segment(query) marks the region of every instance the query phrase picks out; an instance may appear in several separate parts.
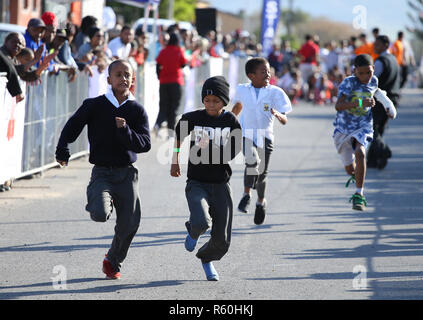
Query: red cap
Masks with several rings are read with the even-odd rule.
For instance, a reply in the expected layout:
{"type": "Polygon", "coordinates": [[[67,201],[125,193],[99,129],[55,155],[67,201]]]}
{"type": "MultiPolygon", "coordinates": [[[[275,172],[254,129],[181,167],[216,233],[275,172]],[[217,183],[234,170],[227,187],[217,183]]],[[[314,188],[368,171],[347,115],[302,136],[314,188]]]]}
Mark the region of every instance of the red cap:
{"type": "Polygon", "coordinates": [[[44,12],[41,17],[41,18],[46,25],[53,25],[55,27],[59,26],[58,25],[58,21],[56,15],[52,12],[44,12]]]}

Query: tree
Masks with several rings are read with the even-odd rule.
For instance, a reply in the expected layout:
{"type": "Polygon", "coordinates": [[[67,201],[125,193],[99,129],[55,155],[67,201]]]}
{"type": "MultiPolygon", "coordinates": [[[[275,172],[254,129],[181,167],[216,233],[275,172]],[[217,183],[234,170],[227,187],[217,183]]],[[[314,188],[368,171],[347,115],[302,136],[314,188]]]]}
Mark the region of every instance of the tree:
{"type": "Polygon", "coordinates": [[[293,6],[292,1],[290,1],[290,5],[288,9],[282,9],[280,18],[280,22],[282,23],[286,30],[286,34],[282,36],[282,41],[289,41],[293,49],[298,49],[300,46],[303,39],[298,37],[298,29],[303,25],[310,21],[311,17],[308,13],[303,11],[299,9],[294,10],[292,6],[293,6]]]}
{"type": "Polygon", "coordinates": [[[412,27],[407,27],[407,30],[415,35],[418,39],[423,40],[423,0],[413,0],[415,1],[408,0],[407,2],[409,7],[414,11],[413,13],[407,12],[407,14],[414,26],[412,27]]]}
{"type": "MultiPolygon", "coordinates": [[[[126,24],[130,24],[134,22],[138,19],[144,17],[144,9],[128,5],[115,1],[107,0],[105,5],[112,7],[116,14],[122,16],[126,24]]],[[[173,19],[176,21],[182,21],[195,22],[195,10],[196,0],[174,0],[174,15],[173,19]]],[[[161,0],[159,7],[159,18],[168,18],[168,12],[169,0],[161,0]]]]}
{"type": "Polygon", "coordinates": [[[114,11],[117,16],[122,16],[125,24],[131,24],[137,20],[139,18],[143,17],[144,15],[144,9],[120,3],[121,2],[107,0],[106,5],[111,7],[114,11]]]}
{"type": "MultiPolygon", "coordinates": [[[[176,21],[187,21],[193,23],[195,20],[195,10],[196,0],[174,0],[174,8],[173,19],[176,21]]],[[[168,12],[169,0],[161,0],[159,7],[159,14],[160,18],[168,18],[168,12]]]]}
{"type": "Polygon", "coordinates": [[[285,26],[287,35],[290,36],[294,33],[293,31],[298,25],[303,24],[309,21],[310,19],[310,15],[306,12],[305,12],[300,9],[292,10],[294,9],[282,9],[281,16],[281,21],[284,25],[285,26]]]}

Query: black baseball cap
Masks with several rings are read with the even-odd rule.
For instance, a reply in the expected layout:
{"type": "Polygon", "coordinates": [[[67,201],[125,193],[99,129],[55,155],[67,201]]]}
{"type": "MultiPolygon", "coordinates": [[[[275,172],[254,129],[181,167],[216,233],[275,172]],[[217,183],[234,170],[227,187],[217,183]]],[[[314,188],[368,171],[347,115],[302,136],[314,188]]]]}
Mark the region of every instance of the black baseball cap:
{"type": "Polygon", "coordinates": [[[40,19],[36,18],[31,18],[33,19],[30,19],[27,25],[28,29],[30,27],[43,27],[45,28],[46,26],[44,22],[40,19]]]}
{"type": "Polygon", "coordinates": [[[65,29],[57,29],[56,31],[56,35],[57,37],[61,37],[67,39],[67,34],[65,29]]]}

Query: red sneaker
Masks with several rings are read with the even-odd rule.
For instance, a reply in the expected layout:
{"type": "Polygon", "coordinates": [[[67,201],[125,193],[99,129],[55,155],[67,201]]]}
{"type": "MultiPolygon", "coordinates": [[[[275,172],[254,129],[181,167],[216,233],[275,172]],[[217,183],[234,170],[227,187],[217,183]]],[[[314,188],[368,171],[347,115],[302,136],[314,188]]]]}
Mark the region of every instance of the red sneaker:
{"type": "Polygon", "coordinates": [[[115,271],[109,260],[107,259],[107,255],[106,255],[103,261],[103,266],[102,271],[106,274],[106,278],[109,279],[115,280],[116,279],[120,279],[121,277],[121,276],[120,272],[115,271]]]}

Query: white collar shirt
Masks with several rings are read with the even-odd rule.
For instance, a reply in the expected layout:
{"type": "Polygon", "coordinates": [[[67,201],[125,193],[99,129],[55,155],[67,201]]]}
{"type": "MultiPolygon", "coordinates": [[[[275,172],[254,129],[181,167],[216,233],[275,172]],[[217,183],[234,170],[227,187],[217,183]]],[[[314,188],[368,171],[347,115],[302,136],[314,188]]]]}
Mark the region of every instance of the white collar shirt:
{"type": "Polygon", "coordinates": [[[117,108],[118,108],[124,104],[128,101],[132,101],[136,99],[135,98],[130,92],[128,98],[123,102],[120,105],[117,99],[114,95],[112,90],[110,86],[109,87],[107,93],[106,92],[105,97],[117,108]]]}
{"type": "Polygon", "coordinates": [[[260,89],[257,97],[255,90],[251,83],[238,85],[233,99],[232,100],[233,104],[238,102],[242,104],[242,109],[239,120],[242,128],[243,137],[253,140],[257,147],[264,147],[264,138],[266,138],[273,142],[274,140],[273,128],[275,116],[269,111],[273,108],[279,112],[287,114],[292,111],[292,105],[286,93],[279,87],[272,85],[268,85],[260,89]]]}

